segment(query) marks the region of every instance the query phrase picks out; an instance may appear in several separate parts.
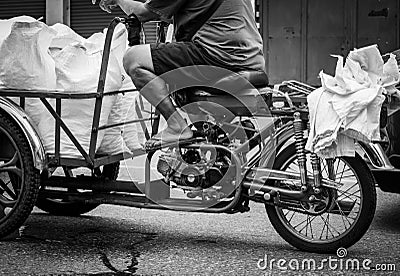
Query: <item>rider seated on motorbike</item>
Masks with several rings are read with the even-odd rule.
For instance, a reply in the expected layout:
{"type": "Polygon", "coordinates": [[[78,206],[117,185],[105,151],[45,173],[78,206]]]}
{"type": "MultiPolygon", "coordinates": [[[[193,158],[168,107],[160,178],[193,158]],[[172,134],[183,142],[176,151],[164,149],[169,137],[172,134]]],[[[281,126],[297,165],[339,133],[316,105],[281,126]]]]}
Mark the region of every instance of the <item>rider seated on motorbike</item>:
{"type": "Polygon", "coordinates": [[[142,23],[155,20],[167,21],[174,20],[176,42],[139,45],[131,47],[125,54],[123,62],[125,69],[140,92],[161,114],[167,120],[167,127],[159,133],[146,142],[146,150],[159,146],[161,142],[165,143],[192,138],[193,134],[183,117],[178,113],[169,95],[169,91],[162,75],[173,70],[188,66],[205,65],[224,68],[234,72],[243,71],[264,71],[265,65],[262,48],[262,39],[257,29],[251,0],[224,0],[218,8],[202,27],[197,31],[193,37],[185,38],[178,34],[190,33],[190,29],[194,24],[213,4],[216,0],[149,0],[145,2],[138,0],[102,0],[99,7],[108,12],[118,6],[128,15],[134,14],[142,23]]]}

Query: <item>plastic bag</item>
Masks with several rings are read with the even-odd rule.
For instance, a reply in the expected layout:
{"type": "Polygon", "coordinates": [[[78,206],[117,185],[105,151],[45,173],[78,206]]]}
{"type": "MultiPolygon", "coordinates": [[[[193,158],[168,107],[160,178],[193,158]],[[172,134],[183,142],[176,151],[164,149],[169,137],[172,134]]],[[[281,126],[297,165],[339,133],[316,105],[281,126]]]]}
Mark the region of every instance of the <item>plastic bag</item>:
{"type": "MultiPolygon", "coordinates": [[[[82,44],[77,43],[75,44],[69,45],[64,48],[58,53],[54,57],[56,65],[57,81],[57,89],[69,91],[78,91],[93,92],[97,90],[98,78],[99,78],[102,56],[102,51],[97,51],[93,53],[88,52],[82,44]]],[[[105,91],[110,91],[119,90],[122,85],[122,76],[119,65],[115,57],[111,52],[109,61],[105,86],[105,91]]]]}
{"type": "MultiPolygon", "coordinates": [[[[89,149],[95,103],[95,99],[74,99],[70,100],[62,100],[61,118],[82,146],[84,150],[88,153],[89,149]]],[[[55,119],[51,116],[42,116],[38,126],[39,132],[46,152],[51,153],[55,153],[55,119]]],[[[60,145],[60,153],[62,157],[83,158],[79,151],[63,130],[61,130],[60,145]]],[[[105,97],[103,100],[100,118],[100,125],[106,124],[109,115],[116,96],[112,97],[105,97]]],[[[99,131],[98,134],[96,146],[97,151],[104,136],[104,131],[99,131]]],[[[50,102],[54,109],[54,100],[50,100],[50,102]]]]}
{"type": "MultiPolygon", "coordinates": [[[[122,133],[123,139],[128,148],[132,151],[134,151],[138,149],[143,148],[141,144],[143,144],[145,140],[144,139],[144,133],[142,130],[140,123],[136,123],[132,124],[128,124],[124,125],[122,129],[122,133]]],[[[129,121],[138,119],[135,106],[140,96],[138,93],[125,93],[123,100],[123,104],[121,107],[121,111],[123,122],[127,122],[129,121]]],[[[151,128],[149,128],[149,122],[147,122],[147,127],[148,131],[151,131],[151,128]]],[[[143,116],[148,118],[148,114],[144,114],[143,116]]]]}
{"type": "Polygon", "coordinates": [[[56,35],[53,39],[50,45],[51,48],[57,48],[62,49],[67,46],[73,43],[84,43],[85,39],[74,31],[68,26],[63,24],[57,23],[49,27],[58,33],[56,35]]]}
{"type": "Polygon", "coordinates": [[[11,32],[1,45],[0,50],[0,79],[5,86],[11,88],[42,90],[54,90],[56,87],[56,82],[55,63],[48,51],[52,38],[57,34],[44,23],[37,21],[32,22],[14,22],[11,28],[11,32]]]}
{"type": "MultiPolygon", "coordinates": [[[[101,64],[102,56],[102,51],[98,50],[100,46],[91,42],[90,52],[81,43],[74,43],[65,47],[59,52],[54,57],[56,65],[57,79],[57,89],[72,92],[81,93],[93,92],[97,90],[97,87],[101,64]]],[[[95,103],[96,99],[86,99],[84,100],[63,100],[61,116],[63,120],[87,152],[89,149],[91,132],[95,103]]],[[[55,148],[54,133],[55,125],[53,117],[41,117],[39,125],[39,131],[43,141],[46,151],[50,152],[54,152],[55,148]]],[[[119,90],[122,84],[120,68],[116,59],[111,52],[107,73],[105,87],[105,91],[112,91],[119,90]]],[[[61,155],[71,157],[82,158],[82,156],[67,136],[62,131],[61,140],[61,155]]],[[[117,96],[105,96],[103,101],[100,119],[100,126],[106,124],[112,107],[117,96]]],[[[96,147],[96,151],[99,147],[106,132],[105,131],[99,131],[96,147]]]]}
{"type": "MultiPolygon", "coordinates": [[[[122,126],[115,126],[117,127],[110,128],[105,130],[105,134],[100,147],[97,152],[100,154],[113,154],[126,153],[130,153],[130,151],[127,147],[123,139],[122,134],[122,126]]],[[[113,106],[112,107],[111,112],[108,119],[107,125],[122,123],[123,121],[122,107],[125,101],[124,96],[119,94],[113,106]]]]}
{"type": "Polygon", "coordinates": [[[0,47],[2,43],[7,37],[8,37],[11,31],[12,25],[15,22],[33,22],[38,21],[34,18],[29,16],[17,16],[19,17],[14,17],[10,19],[2,20],[0,20],[0,47]]]}

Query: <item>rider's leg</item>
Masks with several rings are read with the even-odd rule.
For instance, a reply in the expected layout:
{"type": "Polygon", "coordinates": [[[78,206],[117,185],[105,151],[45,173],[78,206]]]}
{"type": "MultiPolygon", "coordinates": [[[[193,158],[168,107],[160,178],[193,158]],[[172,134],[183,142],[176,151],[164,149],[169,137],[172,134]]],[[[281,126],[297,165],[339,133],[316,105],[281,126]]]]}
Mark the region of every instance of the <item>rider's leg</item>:
{"type": "Polygon", "coordinates": [[[193,134],[191,130],[187,128],[187,124],[183,117],[177,111],[170,98],[169,93],[165,81],[154,73],[154,67],[151,54],[150,45],[140,45],[132,47],[128,50],[124,57],[123,63],[126,71],[132,79],[133,82],[143,96],[154,106],[158,109],[167,122],[167,128],[157,136],[164,142],[176,141],[178,138],[183,139],[191,138],[193,134]]]}

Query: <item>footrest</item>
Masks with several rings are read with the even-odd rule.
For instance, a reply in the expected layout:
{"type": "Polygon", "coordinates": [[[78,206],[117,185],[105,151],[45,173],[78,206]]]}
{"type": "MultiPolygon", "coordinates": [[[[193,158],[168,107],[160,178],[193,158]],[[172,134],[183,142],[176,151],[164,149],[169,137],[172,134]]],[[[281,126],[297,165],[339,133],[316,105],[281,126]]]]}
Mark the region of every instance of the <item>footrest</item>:
{"type": "Polygon", "coordinates": [[[153,147],[150,149],[146,150],[147,153],[154,152],[163,148],[176,147],[180,147],[185,146],[196,143],[203,142],[205,139],[201,137],[193,137],[193,138],[175,141],[171,142],[161,143],[160,145],[153,147]]]}

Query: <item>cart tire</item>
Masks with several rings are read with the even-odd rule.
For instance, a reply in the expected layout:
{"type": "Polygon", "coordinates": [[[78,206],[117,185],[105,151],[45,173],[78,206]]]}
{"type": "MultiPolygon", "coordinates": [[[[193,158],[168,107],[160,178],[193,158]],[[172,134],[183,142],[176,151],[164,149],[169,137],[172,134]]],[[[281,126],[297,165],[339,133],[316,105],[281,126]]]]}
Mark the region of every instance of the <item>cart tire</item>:
{"type": "MultiPolygon", "coordinates": [[[[97,208],[100,204],[87,203],[67,201],[61,201],[48,198],[44,198],[39,196],[36,206],[42,210],[49,213],[49,214],[63,216],[78,216],[89,212],[97,208]]],[[[107,178],[111,180],[116,180],[118,176],[120,164],[119,162],[116,163],[104,165],[100,177],[107,178]]]]}
{"type": "MultiPolygon", "coordinates": [[[[279,207],[270,205],[266,205],[266,210],[271,223],[280,236],[290,244],[301,250],[318,253],[333,253],[342,248],[346,249],[354,244],[361,239],[368,229],[373,219],[376,207],[376,191],[372,175],[368,168],[360,157],[357,155],[354,157],[340,157],[335,159],[336,172],[335,181],[342,182],[344,186],[337,190],[336,198],[333,202],[338,205],[336,215],[333,211],[317,215],[307,215],[279,207]],[[340,201],[345,201],[351,198],[355,203],[346,214],[340,207],[340,201]],[[336,231],[342,230],[344,232],[334,237],[335,232],[326,230],[336,221],[337,223],[333,229],[336,231]],[[307,216],[305,219],[307,225],[305,225],[301,216],[307,216]],[[346,171],[346,176],[339,171],[346,171]],[[347,191],[349,186],[354,187],[347,191]],[[322,233],[316,231],[320,231],[322,227],[322,233]],[[312,228],[315,223],[314,231],[312,228]],[[296,229],[295,225],[299,225],[296,229]]],[[[297,167],[296,146],[292,145],[284,149],[277,157],[273,168],[277,169],[293,171],[297,167]]]]}
{"type": "Polygon", "coordinates": [[[34,167],[33,156],[29,145],[24,134],[18,125],[6,115],[0,113],[0,141],[2,145],[0,149],[1,168],[0,175],[0,239],[19,229],[23,224],[31,213],[38,196],[40,185],[40,171],[34,167]]]}

